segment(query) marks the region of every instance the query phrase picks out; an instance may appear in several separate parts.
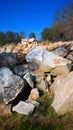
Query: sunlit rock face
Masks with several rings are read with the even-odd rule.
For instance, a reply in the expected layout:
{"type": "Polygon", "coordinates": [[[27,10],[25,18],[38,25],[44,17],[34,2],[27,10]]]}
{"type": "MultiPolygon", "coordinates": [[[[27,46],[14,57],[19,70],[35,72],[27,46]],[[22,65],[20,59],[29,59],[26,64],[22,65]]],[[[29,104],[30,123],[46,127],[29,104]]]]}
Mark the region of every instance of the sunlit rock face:
{"type": "Polygon", "coordinates": [[[52,104],[52,105],[56,112],[60,115],[65,113],[69,111],[72,111],[73,107],[73,71],[68,74],[58,79],[59,80],[55,82],[58,82],[57,87],[55,83],[55,93],[54,100],[52,104]]]}
{"type": "Polygon", "coordinates": [[[50,52],[39,46],[34,47],[26,56],[26,59],[30,66],[30,70],[31,69],[44,72],[49,72],[47,71],[51,72],[52,75],[63,74],[69,73],[69,72],[71,68],[71,61],[65,59],[60,56],[57,55],[52,53],[53,52],[50,52]]]}

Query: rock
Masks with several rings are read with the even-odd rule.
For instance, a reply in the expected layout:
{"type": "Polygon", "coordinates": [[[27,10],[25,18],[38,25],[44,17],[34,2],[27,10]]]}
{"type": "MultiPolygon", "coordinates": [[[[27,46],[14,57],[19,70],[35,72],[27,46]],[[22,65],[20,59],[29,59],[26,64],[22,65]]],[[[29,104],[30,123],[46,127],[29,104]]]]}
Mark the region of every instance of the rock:
{"type": "Polygon", "coordinates": [[[24,44],[24,42],[28,42],[28,39],[24,38],[21,39],[21,44],[24,44]]]}
{"type": "Polygon", "coordinates": [[[21,44],[25,45],[23,46],[26,47],[28,46],[28,40],[23,38],[22,40],[21,38],[21,44]]]}
{"type": "Polygon", "coordinates": [[[66,60],[67,59],[73,62],[73,51],[70,51],[68,55],[66,56],[66,60]]]}
{"type": "Polygon", "coordinates": [[[66,75],[58,75],[54,80],[53,84],[52,85],[54,90],[54,92],[56,88],[60,86],[61,82],[67,77],[67,73],[66,75]]]}
{"type": "Polygon", "coordinates": [[[31,88],[34,88],[35,77],[30,74],[32,73],[28,72],[23,76],[23,80],[24,79],[27,81],[31,88]]]}
{"type": "Polygon", "coordinates": [[[35,100],[39,98],[39,92],[37,88],[33,88],[35,89],[32,89],[28,99],[35,100]]]}
{"type": "Polygon", "coordinates": [[[21,55],[18,55],[18,64],[26,64],[26,56],[25,58],[26,54],[22,54],[18,53],[21,55]]]}
{"type": "Polygon", "coordinates": [[[52,75],[51,77],[50,73],[45,73],[44,79],[46,86],[45,84],[47,92],[49,90],[50,92],[50,88],[49,88],[52,82],[52,75]]]}
{"type": "Polygon", "coordinates": [[[35,38],[32,38],[28,39],[28,42],[31,43],[35,41],[35,38]]]}
{"type": "Polygon", "coordinates": [[[72,51],[73,51],[73,46],[69,49],[72,51]]]}
{"type": "Polygon", "coordinates": [[[3,95],[2,92],[3,86],[0,82],[0,101],[3,101],[3,95]]]}
{"type": "Polygon", "coordinates": [[[46,75],[46,79],[48,83],[51,81],[51,76],[48,72],[46,75]]]}
{"type": "Polygon", "coordinates": [[[20,54],[20,51],[17,46],[11,51],[16,54],[20,54]]]}
{"type": "Polygon", "coordinates": [[[40,73],[38,76],[36,73],[35,77],[36,75],[36,83],[40,83],[42,79],[43,81],[44,77],[44,73],[40,73]]]}
{"type": "Polygon", "coordinates": [[[72,65],[71,66],[71,61],[70,61],[59,56],[54,54],[51,52],[50,52],[39,46],[34,47],[26,56],[26,59],[30,66],[30,69],[37,71],[38,73],[43,72],[51,72],[52,75],[64,74],[69,73],[70,70],[72,65]]]}
{"type": "Polygon", "coordinates": [[[11,44],[7,46],[5,52],[12,52],[12,51],[15,47],[15,45],[13,44],[11,44]]]}
{"type": "Polygon", "coordinates": [[[63,78],[62,79],[62,76],[60,80],[59,78],[60,84],[59,83],[55,90],[55,94],[53,104],[52,102],[52,106],[59,115],[61,115],[69,111],[72,111],[73,109],[73,71],[67,75],[63,78]]]}
{"type": "Polygon", "coordinates": [[[11,68],[15,66],[17,63],[17,58],[16,54],[12,53],[13,52],[7,53],[3,52],[5,53],[1,53],[0,56],[0,67],[11,67],[11,68]]]}
{"type": "Polygon", "coordinates": [[[0,47],[0,54],[4,52],[5,52],[5,47],[0,47]]]}
{"type": "Polygon", "coordinates": [[[32,103],[28,103],[21,101],[17,104],[17,105],[12,108],[12,111],[14,111],[21,114],[28,115],[32,114],[32,112],[33,112],[35,107],[32,103]]]}
{"type": "Polygon", "coordinates": [[[33,74],[36,78],[36,82],[35,87],[39,89],[40,90],[45,90],[47,86],[47,85],[44,78],[45,74],[44,73],[36,74],[32,72],[32,76],[33,74]]]}
{"type": "Polygon", "coordinates": [[[35,107],[39,107],[40,103],[36,101],[28,99],[27,101],[26,99],[26,103],[30,103],[34,105],[35,107]]]}
{"type": "Polygon", "coordinates": [[[63,47],[60,47],[52,51],[52,53],[60,56],[65,57],[67,55],[68,51],[68,50],[63,47]]]}
{"type": "Polygon", "coordinates": [[[14,73],[21,76],[25,75],[29,70],[27,65],[25,64],[21,65],[18,65],[13,68],[14,73]]]}
{"type": "Polygon", "coordinates": [[[68,51],[72,50],[73,46],[73,41],[68,41],[70,42],[66,42],[66,46],[65,47],[68,51]]]}
{"type": "Polygon", "coordinates": [[[44,80],[40,80],[42,81],[36,84],[36,86],[37,88],[44,91],[47,87],[47,86],[44,80]]]}
{"type": "Polygon", "coordinates": [[[1,68],[0,69],[0,82],[1,86],[0,84],[1,88],[0,86],[1,92],[0,93],[1,93],[0,97],[2,97],[4,102],[6,103],[4,104],[7,104],[15,99],[17,96],[21,91],[24,86],[24,81],[18,76],[13,74],[8,68],[4,67],[3,67],[1,68]]]}
{"type": "MultiPolygon", "coordinates": [[[[28,61],[30,65],[30,69],[35,70],[39,68],[41,69],[41,65],[43,66],[43,70],[44,69],[44,65],[41,64],[45,64],[44,63],[44,60],[43,62],[44,58],[43,55],[44,57],[44,52],[42,51],[44,51],[42,47],[37,46],[33,48],[26,56],[27,63],[28,61]],[[43,59],[42,59],[42,58],[43,58],[43,59]]],[[[46,66],[48,66],[47,64],[46,66]]],[[[48,69],[48,68],[47,67],[47,69],[48,69]]]]}

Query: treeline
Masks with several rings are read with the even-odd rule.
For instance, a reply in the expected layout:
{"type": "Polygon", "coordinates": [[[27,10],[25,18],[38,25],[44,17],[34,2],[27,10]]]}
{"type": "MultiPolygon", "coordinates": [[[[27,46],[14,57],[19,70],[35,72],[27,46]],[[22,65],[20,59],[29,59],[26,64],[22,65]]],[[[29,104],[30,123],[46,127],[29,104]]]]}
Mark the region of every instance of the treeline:
{"type": "Polygon", "coordinates": [[[60,11],[55,12],[54,19],[55,19],[53,25],[52,24],[51,28],[44,28],[41,34],[42,38],[42,40],[57,41],[61,41],[59,40],[64,41],[66,41],[73,40],[73,2],[70,2],[69,4],[60,11]]]}
{"type": "MultiPolygon", "coordinates": [[[[6,31],[8,32],[3,33],[5,32],[0,32],[0,46],[2,46],[6,44],[15,43],[16,44],[20,43],[22,38],[25,38],[25,33],[23,31],[19,33],[10,31],[6,31]]],[[[36,36],[34,32],[32,32],[29,34],[29,38],[35,38],[36,40],[36,36]]]]}
{"type": "Polygon", "coordinates": [[[3,33],[5,32],[0,32],[0,46],[7,44],[13,43],[17,43],[16,44],[20,42],[21,42],[21,38],[24,38],[24,32],[19,33],[10,31],[6,31],[8,32],[3,33]]]}

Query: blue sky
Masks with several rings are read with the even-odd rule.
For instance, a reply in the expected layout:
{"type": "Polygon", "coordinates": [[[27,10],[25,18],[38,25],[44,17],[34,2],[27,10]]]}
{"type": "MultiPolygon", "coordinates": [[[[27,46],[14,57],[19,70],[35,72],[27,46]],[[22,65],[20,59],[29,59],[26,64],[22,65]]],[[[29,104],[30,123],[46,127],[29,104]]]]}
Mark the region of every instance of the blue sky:
{"type": "Polygon", "coordinates": [[[72,0],[0,0],[0,31],[1,31],[5,32],[10,30],[14,32],[19,32],[24,31],[25,33],[26,38],[28,36],[30,32],[35,32],[35,33],[38,39],[39,37],[40,39],[40,34],[43,29],[43,28],[48,27],[50,27],[53,23],[54,18],[54,14],[56,10],[59,10],[65,6],[67,6],[65,5],[71,1],[72,0]]]}

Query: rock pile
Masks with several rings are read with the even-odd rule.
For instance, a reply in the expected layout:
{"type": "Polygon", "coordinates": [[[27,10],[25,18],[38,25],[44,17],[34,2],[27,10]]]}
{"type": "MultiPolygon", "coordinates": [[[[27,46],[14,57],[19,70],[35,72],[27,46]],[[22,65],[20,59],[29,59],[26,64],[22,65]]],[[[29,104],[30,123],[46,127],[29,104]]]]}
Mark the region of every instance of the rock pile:
{"type": "Polygon", "coordinates": [[[18,43],[16,46],[15,44],[5,45],[2,47],[0,47],[0,53],[5,52],[7,53],[10,52],[17,54],[19,56],[24,55],[22,54],[27,54],[36,44],[37,46],[37,41],[33,38],[29,39],[21,39],[21,43],[18,43]]]}
{"type": "Polygon", "coordinates": [[[11,111],[15,111],[22,114],[29,115],[34,111],[34,108],[39,106],[39,102],[35,101],[39,98],[39,89],[44,90],[51,88],[50,86],[52,86],[54,89],[54,94],[55,94],[53,103],[52,104],[53,107],[58,114],[62,114],[68,111],[72,110],[73,106],[72,104],[73,100],[72,96],[73,88],[73,78],[72,80],[73,74],[73,45],[71,42],[67,44],[68,43],[63,43],[59,42],[61,43],[56,43],[45,48],[41,46],[32,44],[34,43],[29,44],[28,47],[24,46],[24,44],[23,43],[19,44],[16,46],[13,45],[9,46],[4,46],[4,50],[3,48],[0,48],[0,100],[2,104],[2,102],[5,104],[11,104],[11,111]],[[53,81],[52,83],[52,77],[54,77],[53,81]]]}

